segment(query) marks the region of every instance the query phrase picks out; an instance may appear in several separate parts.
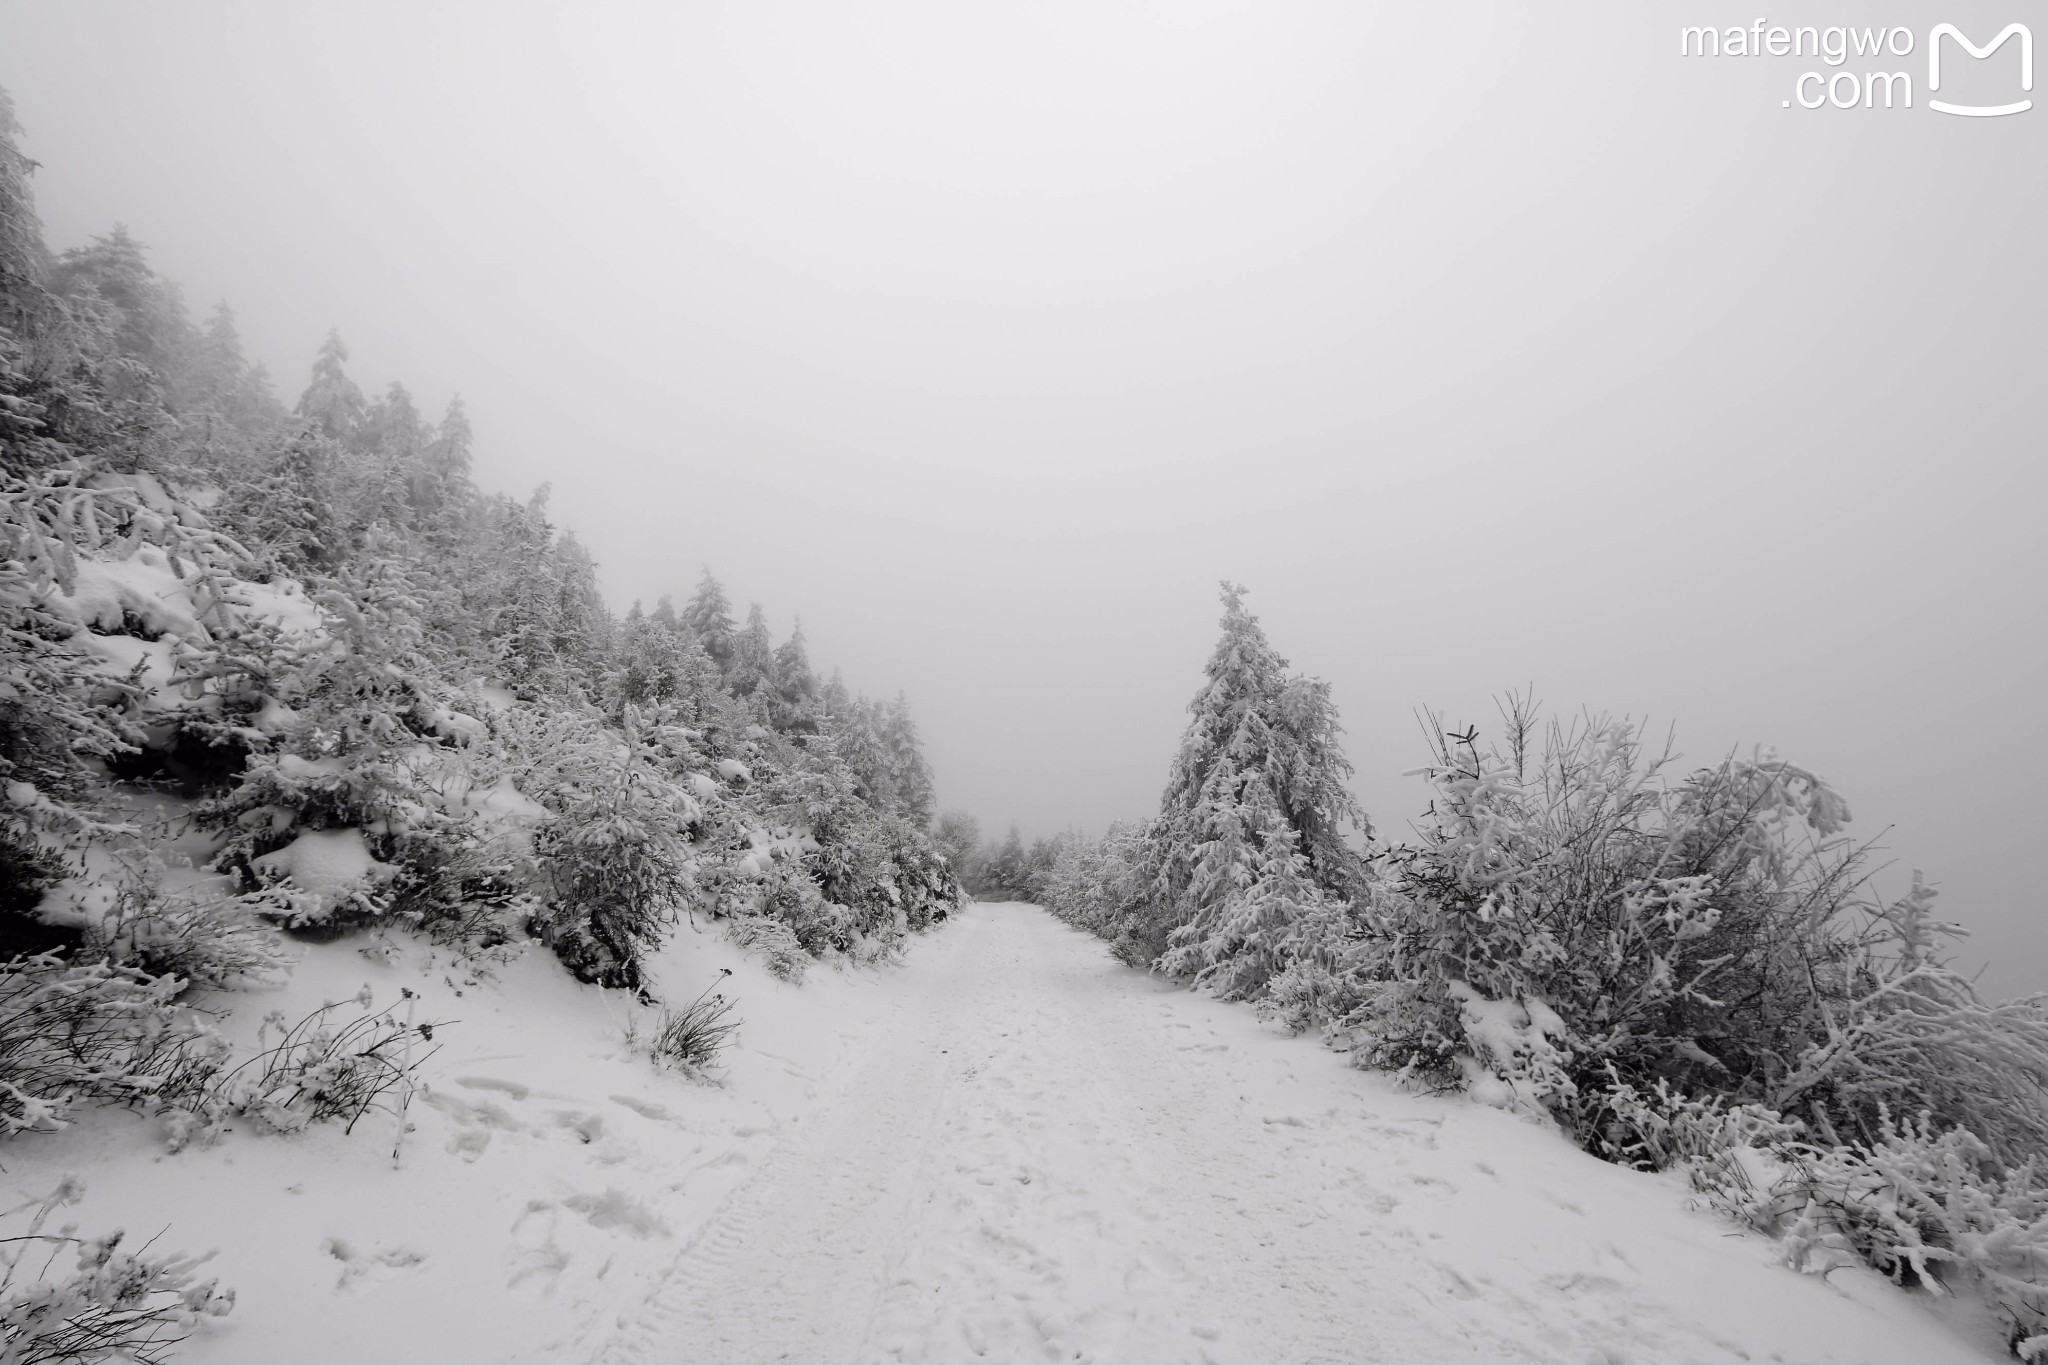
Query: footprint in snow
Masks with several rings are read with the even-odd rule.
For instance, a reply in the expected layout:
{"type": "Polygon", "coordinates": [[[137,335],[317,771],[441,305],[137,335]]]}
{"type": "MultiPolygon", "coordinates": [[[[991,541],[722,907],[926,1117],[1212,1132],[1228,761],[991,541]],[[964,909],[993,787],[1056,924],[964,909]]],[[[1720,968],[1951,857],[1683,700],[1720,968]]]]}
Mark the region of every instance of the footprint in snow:
{"type": "Polygon", "coordinates": [[[487,1100],[467,1101],[444,1092],[428,1091],[423,1096],[424,1102],[450,1119],[451,1130],[446,1149],[469,1163],[475,1161],[489,1145],[496,1131],[517,1132],[525,1130],[525,1125],[500,1106],[487,1100]]]}
{"type": "Polygon", "coordinates": [[[556,1240],[555,1235],[560,1213],[552,1200],[530,1200],[512,1226],[512,1244],[506,1256],[508,1289],[536,1285],[544,1296],[550,1296],[572,1257],[556,1240]]]}
{"type": "Polygon", "coordinates": [[[386,1280],[420,1265],[427,1259],[427,1253],[403,1246],[371,1251],[361,1250],[340,1237],[328,1237],[322,1244],[322,1251],[340,1263],[341,1269],[336,1286],[338,1291],[347,1291],[368,1277],[374,1281],[386,1280]]]}
{"type": "Polygon", "coordinates": [[[614,1102],[647,1119],[660,1122],[671,1122],[677,1118],[669,1109],[658,1103],[633,1096],[616,1094],[608,1097],[614,1102]]]}
{"type": "Polygon", "coordinates": [[[553,1116],[557,1125],[572,1132],[586,1145],[604,1137],[606,1122],[602,1115],[580,1111],[556,1111],[553,1116]]]}
{"type": "Polygon", "coordinates": [[[532,1092],[530,1087],[520,1082],[487,1076],[466,1076],[456,1078],[456,1083],[469,1089],[495,1091],[506,1095],[517,1102],[528,1098],[532,1092]]]}
{"type": "Polygon", "coordinates": [[[594,1228],[605,1231],[618,1231],[639,1239],[668,1235],[668,1225],[638,1197],[614,1187],[607,1187],[602,1194],[575,1193],[561,1199],[561,1205],[580,1215],[594,1228]]]}

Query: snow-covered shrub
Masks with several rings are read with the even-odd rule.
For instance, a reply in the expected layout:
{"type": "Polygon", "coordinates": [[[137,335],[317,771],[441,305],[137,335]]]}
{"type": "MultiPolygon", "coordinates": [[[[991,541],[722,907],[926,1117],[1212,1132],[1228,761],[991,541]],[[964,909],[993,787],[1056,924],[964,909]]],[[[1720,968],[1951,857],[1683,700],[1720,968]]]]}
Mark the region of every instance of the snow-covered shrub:
{"type": "Polygon", "coordinates": [[[417,864],[393,901],[393,915],[402,922],[414,925],[435,940],[468,955],[508,951],[545,910],[540,896],[528,888],[534,879],[532,854],[511,852],[495,841],[473,840],[442,849],[423,871],[417,864]]]}
{"type": "Polygon", "coordinates": [[[0,1136],[65,1126],[70,1108],[85,1101],[174,1108],[196,1104],[218,1075],[226,1047],[204,1017],[172,1003],[183,982],[105,963],[75,963],[47,954],[0,964],[0,1136]]]}
{"type": "Polygon", "coordinates": [[[1818,778],[1768,755],[1729,761],[1666,787],[1662,759],[1645,759],[1635,728],[1598,719],[1569,729],[1551,726],[1543,752],[1481,750],[1471,735],[1443,736],[1429,775],[1436,792],[1420,844],[1395,850],[1386,867],[1399,894],[1380,899],[1367,921],[1372,977],[1398,985],[1345,1024],[1374,1040],[1361,1060],[1455,1078],[1460,1055],[1476,1055],[1468,1022],[1495,1002],[1533,1017],[1546,1009],[1558,1018],[1544,1063],[1575,1085],[1537,1084],[1560,1111],[1588,1080],[1597,1088],[1611,1063],[1626,1081],[1668,1079],[1684,1089],[1769,1100],[1786,1064],[1817,1031],[1827,1008],[1850,1000],[1865,924],[1854,912],[1860,854],[1835,839],[1847,812],[1818,778]]]}
{"type": "Polygon", "coordinates": [[[1329,1045],[1352,1052],[1354,1059],[1369,1065],[1383,1065],[1381,1060],[1367,1061],[1367,1055],[1384,1044],[1382,1035],[1363,1025],[1365,1020],[1417,1018],[1409,1003],[1416,994],[1414,984],[1382,972],[1381,943],[1374,938],[1373,927],[1403,912],[1402,894],[1376,862],[1359,881],[1357,893],[1351,899],[1324,898],[1296,920],[1285,943],[1282,969],[1270,980],[1258,1006],[1263,1016],[1280,1022],[1292,1032],[1320,1029],[1329,1045]]]}
{"type": "Polygon", "coordinates": [[[473,814],[448,800],[450,784],[468,776],[455,754],[487,727],[443,704],[423,653],[420,606],[398,566],[373,562],[312,595],[324,623],[318,631],[219,638],[185,666],[186,685],[217,700],[215,725],[249,750],[232,786],[209,797],[198,810],[202,823],[228,832],[215,865],[239,873],[286,924],[333,929],[385,914],[398,894],[437,884],[447,851],[474,837],[473,814]]]}
{"type": "Polygon", "coordinates": [[[1848,809],[1819,777],[1766,753],[1728,760],[1667,785],[1632,727],[1596,720],[1569,729],[1551,726],[1540,754],[1529,751],[1527,724],[1512,724],[1509,750],[1481,750],[1471,734],[1444,736],[1429,774],[1436,793],[1421,842],[1388,855],[1386,890],[1363,903],[1362,1002],[1340,1021],[1364,1063],[1457,1081],[1473,1057],[1594,1142],[1606,1092],[1621,1084],[1764,1106],[1806,1123],[1822,1144],[1878,1142],[1886,1113],[1932,1112],[1939,1128],[1968,1127],[2007,1165],[2041,1150],[2048,1137],[2048,1001],[1986,1004],[1933,954],[1940,933],[1925,883],[1889,906],[1869,895],[1863,851],[1839,837],[1848,809]]]}
{"type": "Polygon", "coordinates": [[[631,730],[621,739],[588,718],[561,743],[564,751],[554,759],[554,786],[546,790],[557,816],[536,834],[536,858],[545,898],[534,925],[576,976],[603,985],[636,988],[641,984],[640,960],[693,901],[696,873],[687,834],[702,812],[695,796],[660,770],[645,741],[631,730]]]}
{"type": "Polygon", "coordinates": [[[859,927],[851,910],[826,899],[803,866],[779,861],[764,878],[760,913],[784,926],[804,951],[816,957],[849,949],[854,944],[859,927]]]}
{"type": "Polygon", "coordinates": [[[2010,1321],[2013,1343],[2028,1360],[2048,1346],[2048,1183],[2037,1157],[2008,1167],[1967,1128],[1939,1127],[1928,1113],[1904,1122],[1881,1110],[1871,1141],[1845,1145],[1814,1141],[1808,1125],[1761,1105],[1681,1095],[1662,1083],[1647,1091],[1618,1080],[1600,1094],[1594,1148],[1610,1159],[1645,1169],[1679,1168],[1715,1208],[1778,1239],[1788,1265],[1814,1273],[1865,1262],[1896,1281],[1941,1293],[1971,1281],[2010,1321]]]}
{"type": "Polygon", "coordinates": [[[1141,827],[1126,821],[1111,824],[1098,841],[1076,835],[1063,840],[1056,858],[1049,887],[1048,908],[1068,922],[1107,937],[1139,890],[1134,884],[1141,827]]]}
{"type": "Polygon", "coordinates": [[[858,781],[832,743],[821,740],[792,755],[789,764],[762,780],[761,801],[772,827],[789,832],[788,846],[795,857],[777,856],[761,878],[758,912],[782,921],[811,953],[885,951],[905,934],[943,918],[958,901],[958,883],[923,831],[907,818],[879,811],[861,796],[858,781]]]}
{"type": "Polygon", "coordinates": [[[832,801],[813,804],[808,811],[810,843],[798,863],[817,889],[825,910],[811,919],[808,928],[796,926],[800,937],[819,944],[819,950],[851,951],[869,936],[899,936],[908,926],[896,878],[897,867],[883,821],[853,793],[851,785],[840,779],[831,784],[832,801]]]}
{"type": "Polygon", "coordinates": [[[1610,1072],[1608,1085],[1592,1091],[1585,1119],[1590,1150],[1612,1162],[1651,1172],[1679,1165],[1688,1171],[1698,1189],[1736,1200],[1754,1189],[1760,1169],[1751,1159],[1756,1152],[1802,1140],[1805,1126],[1759,1104],[1732,1103],[1718,1096],[1701,1097],[1681,1095],[1663,1081],[1642,1091],[1610,1072]]]}
{"type": "Polygon", "coordinates": [[[733,916],[726,921],[726,934],[735,945],[758,956],[771,974],[785,981],[800,982],[811,958],[793,928],[782,919],[758,914],[747,913],[733,916]]]}
{"type": "Polygon", "coordinates": [[[907,925],[913,931],[921,931],[946,918],[960,901],[961,887],[945,858],[935,850],[928,836],[908,819],[892,815],[883,821],[886,845],[895,870],[893,877],[907,925]]]}
{"type": "Polygon", "coordinates": [[[77,640],[86,628],[66,599],[78,585],[82,555],[155,536],[172,537],[175,531],[143,509],[130,491],[89,489],[74,471],[48,471],[29,478],[0,470],[0,634],[7,666],[0,678],[0,833],[20,880],[33,884],[30,867],[74,851],[109,825],[94,808],[92,763],[134,750],[144,737],[132,716],[141,690],[123,678],[110,676],[77,640]]]}
{"type": "Polygon", "coordinates": [[[0,1221],[28,1217],[20,1232],[0,1226],[0,1361],[8,1365],[38,1365],[45,1362],[136,1362],[140,1365],[160,1365],[169,1347],[186,1337],[202,1317],[224,1317],[235,1305],[235,1291],[198,1274],[209,1257],[152,1250],[153,1244],[131,1251],[122,1249],[123,1232],[84,1239],[71,1224],[45,1231],[52,1212],[81,1198],[83,1185],[68,1175],[52,1193],[0,1214],[0,1221]],[[72,1258],[68,1268],[59,1264],[67,1254],[72,1258]]]}
{"type": "Polygon", "coordinates": [[[412,1021],[413,995],[403,989],[403,1019],[398,1004],[374,1011],[368,986],[350,1001],[325,1005],[292,1023],[279,1011],[266,1017],[259,1034],[262,1050],[219,1075],[194,1113],[203,1121],[231,1112],[251,1118],[277,1134],[297,1133],[313,1122],[339,1120],[349,1132],[373,1107],[402,1118],[418,1085],[418,1070],[433,1054],[436,1023],[412,1021]],[[350,1003],[361,1013],[338,1024],[332,1017],[350,1003]]]}
{"type": "MultiPolygon", "coordinates": [[[[2048,1152],[2048,996],[1993,1003],[1979,1000],[1968,980],[1938,961],[1915,955],[1859,974],[1858,994],[1832,1010],[1826,1029],[1807,1044],[1767,1097],[1772,1105],[1809,1115],[1819,1131],[1831,1140],[1869,1144],[1881,1140],[1889,1114],[1930,1110],[1946,1125],[1968,1129],[2005,1166],[2017,1166],[2048,1152]]],[[[1923,907],[1933,896],[1917,876],[1909,899],[1923,907]]]]}
{"type": "Polygon", "coordinates": [[[1911,1121],[1894,1121],[1887,1113],[1873,1143],[1828,1147],[1784,1143],[1771,1149],[1782,1168],[1767,1190],[1738,1204],[1735,1211],[1782,1238],[1788,1262],[1798,1268],[1820,1272],[1861,1259],[1900,1283],[1921,1284],[1938,1293],[1952,1280],[1973,1280],[2010,1322],[2012,1345],[2029,1361],[2048,1350],[2048,1172],[2039,1169],[2040,1155],[2014,1168],[1999,1162],[1984,1143],[1964,1128],[1938,1129],[1926,1113],[1911,1121]]]}
{"type": "Polygon", "coordinates": [[[281,846],[250,860],[247,868],[257,887],[243,897],[243,903],[269,918],[292,928],[334,933],[380,918],[391,908],[401,869],[374,856],[364,832],[355,828],[302,830],[281,846]]]}
{"type": "Polygon", "coordinates": [[[275,978],[290,962],[275,930],[255,919],[247,905],[238,899],[190,891],[168,892],[146,871],[134,871],[117,885],[109,910],[86,929],[80,956],[137,968],[152,977],[172,977],[188,985],[217,986],[275,978]]]}

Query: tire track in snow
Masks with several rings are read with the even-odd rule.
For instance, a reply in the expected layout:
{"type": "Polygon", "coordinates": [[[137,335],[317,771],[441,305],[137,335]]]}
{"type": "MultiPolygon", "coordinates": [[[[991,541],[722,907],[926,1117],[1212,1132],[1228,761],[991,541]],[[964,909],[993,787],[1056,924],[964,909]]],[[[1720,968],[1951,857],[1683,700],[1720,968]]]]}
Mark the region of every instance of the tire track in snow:
{"type": "Polygon", "coordinates": [[[890,1263],[945,1088],[944,1053],[922,1045],[933,1015],[952,1012],[943,990],[930,1000],[904,990],[901,1003],[850,1060],[852,1064],[814,1108],[789,1124],[754,1174],[739,1185],[678,1256],[641,1314],[597,1353],[601,1365],[641,1365],[645,1362],[837,1361],[862,1339],[879,1303],[883,1267],[890,1263]]]}

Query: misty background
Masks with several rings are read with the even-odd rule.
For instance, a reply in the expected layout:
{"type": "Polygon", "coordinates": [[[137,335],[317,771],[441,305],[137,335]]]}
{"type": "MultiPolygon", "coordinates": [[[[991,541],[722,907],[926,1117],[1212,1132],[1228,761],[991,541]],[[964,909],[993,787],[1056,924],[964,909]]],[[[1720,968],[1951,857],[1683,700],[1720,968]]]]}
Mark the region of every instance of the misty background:
{"type": "MultiPolygon", "coordinates": [[[[1529,685],[1553,712],[1643,716],[1696,764],[1762,742],[1829,777],[1895,858],[1890,890],[1924,866],[1994,995],[2048,987],[2035,851],[2048,758],[2042,600],[2043,109],[2005,119],[1781,106],[1812,59],[1680,58],[1680,26],[1751,24],[1728,6],[1141,4],[82,6],[12,0],[0,9],[0,83],[14,93],[47,239],[61,250],[124,221],[198,311],[223,298],[289,403],[331,324],[365,389],[402,379],[430,417],[459,391],[475,423],[478,484],[522,495],[549,481],[553,519],[591,546],[613,608],[689,591],[707,564],[784,637],[795,621],[858,690],[908,694],[946,805],[1031,836],[1151,812],[1217,627],[1216,580],[1240,579],[1280,652],[1335,685],[1361,798],[1384,834],[1402,835],[1424,799],[1416,707],[1492,727],[1494,693],[1529,685]]],[[[1924,104],[1925,31],[1944,20],[1986,39],[2019,10],[1916,3],[1798,7],[1772,24],[1906,24],[1923,45],[1901,60],[1924,104]]]]}

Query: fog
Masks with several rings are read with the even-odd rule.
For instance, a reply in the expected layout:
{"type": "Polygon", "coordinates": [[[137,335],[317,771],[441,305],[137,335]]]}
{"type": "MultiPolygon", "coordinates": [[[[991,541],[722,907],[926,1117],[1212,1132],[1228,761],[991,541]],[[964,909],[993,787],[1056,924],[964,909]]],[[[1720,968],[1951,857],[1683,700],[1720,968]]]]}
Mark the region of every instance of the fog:
{"type": "MultiPolygon", "coordinates": [[[[1924,108],[1927,30],[1948,20],[1982,42],[2021,12],[1981,4],[1803,7],[1771,23],[1909,26],[1914,109],[1790,104],[1812,57],[1680,57],[1680,25],[1750,25],[1727,6],[1113,3],[505,7],[9,4],[0,11],[0,81],[15,97],[47,237],[62,249],[124,221],[199,311],[224,298],[289,402],[331,324],[366,389],[401,378],[431,416],[459,391],[478,430],[478,481],[519,495],[551,482],[553,518],[593,548],[613,606],[689,592],[706,564],[784,636],[800,613],[814,656],[870,694],[908,693],[947,805],[1032,835],[1150,812],[1216,630],[1218,578],[1242,581],[1280,652],[1334,684],[1363,801],[1384,833],[1401,834],[1423,802],[1416,707],[1489,726],[1496,692],[1528,686],[1556,712],[1642,716],[1696,762],[1763,742],[1828,776],[1896,860],[1888,886],[1925,867],[1997,994],[2048,987],[2034,848],[2047,758],[2042,593],[2043,109],[2007,118],[1950,118],[1924,108]]],[[[1944,74],[1943,95],[2012,88],[2013,46],[1944,74]]]]}

